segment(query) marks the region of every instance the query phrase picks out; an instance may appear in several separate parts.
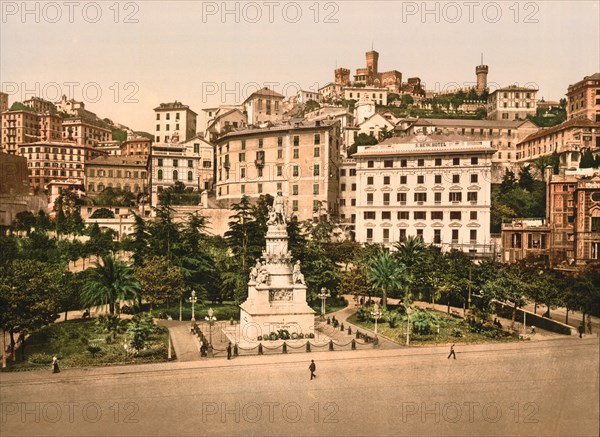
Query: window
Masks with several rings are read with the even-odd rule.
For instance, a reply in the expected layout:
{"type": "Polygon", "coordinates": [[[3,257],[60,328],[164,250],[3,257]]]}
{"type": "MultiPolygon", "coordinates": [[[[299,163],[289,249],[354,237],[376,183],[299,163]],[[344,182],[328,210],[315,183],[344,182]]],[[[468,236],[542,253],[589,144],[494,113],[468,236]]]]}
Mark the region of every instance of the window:
{"type": "Polygon", "coordinates": [[[162,170],[158,170],[157,178],[158,180],[162,180],[163,178],[163,172],[162,170]]]}
{"type": "Polygon", "coordinates": [[[283,166],[279,165],[277,167],[277,176],[280,177],[283,175],[283,166]]]}
{"type": "Polygon", "coordinates": [[[397,200],[401,205],[405,205],[406,203],[407,198],[407,194],[405,193],[397,193],[397,200]]]}
{"type": "Polygon", "coordinates": [[[417,229],[416,234],[417,237],[421,239],[423,239],[423,229],[417,229]]]}
{"type": "Polygon", "coordinates": [[[299,149],[293,149],[293,159],[298,159],[299,157],[299,149]]]}
{"type": "Polygon", "coordinates": [[[389,205],[390,203],[390,193],[384,193],[383,196],[383,204],[385,205],[389,205]]]}
{"type": "Polygon", "coordinates": [[[435,175],[434,180],[435,184],[441,184],[442,182],[442,175],[435,175]]]}
{"type": "Polygon", "coordinates": [[[468,192],[467,195],[467,199],[469,202],[476,203],[477,201],[478,196],[476,195],[479,193],[475,192],[468,192]]]}
{"type": "Polygon", "coordinates": [[[470,214],[470,220],[477,220],[477,215],[478,217],[477,211],[471,211],[470,214]]]}
{"type": "Polygon", "coordinates": [[[450,192],[449,195],[449,201],[452,202],[461,202],[462,200],[462,193],[460,192],[450,192]]]}
{"type": "Polygon", "coordinates": [[[241,162],[245,162],[245,156],[246,158],[245,152],[242,152],[238,154],[238,161],[241,162]]]}
{"type": "Polygon", "coordinates": [[[436,158],[435,161],[435,166],[441,166],[442,164],[442,159],[440,158],[436,158]]]}
{"type": "Polygon", "coordinates": [[[247,141],[243,140],[241,142],[241,150],[245,150],[246,148],[246,142],[247,141]]]}
{"type": "Polygon", "coordinates": [[[456,183],[454,184],[460,183],[460,175],[458,174],[453,174],[452,177],[452,183],[456,183]]]}
{"type": "Polygon", "coordinates": [[[343,182],[340,186],[340,191],[346,191],[346,184],[344,183],[343,182]]]}
{"type": "Polygon", "coordinates": [[[400,184],[403,185],[407,184],[407,176],[400,176],[400,184]]]}
{"type": "Polygon", "coordinates": [[[391,212],[389,211],[383,211],[382,214],[382,220],[391,220],[391,212]]]}
{"type": "Polygon", "coordinates": [[[389,243],[390,237],[389,238],[390,232],[390,230],[388,229],[383,229],[383,242],[385,243],[389,243]]]}
{"type": "Polygon", "coordinates": [[[188,181],[193,181],[193,173],[192,171],[188,171],[188,181]]]}
{"type": "Polygon", "coordinates": [[[175,170],[173,172],[173,180],[176,181],[178,180],[178,172],[179,171],[175,170]]]}
{"type": "Polygon", "coordinates": [[[374,197],[373,193],[367,193],[367,203],[368,205],[372,205],[373,203],[373,197],[374,197]]]}
{"type": "Polygon", "coordinates": [[[393,166],[393,160],[384,160],[384,168],[392,168],[393,166]]]}
{"type": "Polygon", "coordinates": [[[240,169],[240,176],[242,179],[246,177],[246,169],[247,168],[243,167],[241,168],[240,169]]]}
{"type": "Polygon", "coordinates": [[[398,220],[408,220],[409,218],[409,212],[407,211],[401,211],[397,213],[397,216],[398,220]]]}
{"type": "Polygon", "coordinates": [[[478,157],[471,157],[471,165],[477,165],[478,163],[478,157]]]}
{"type": "Polygon", "coordinates": [[[356,183],[352,183],[354,184],[351,184],[351,191],[356,191],[357,188],[356,183]]]}
{"type": "Polygon", "coordinates": [[[376,214],[374,211],[365,211],[364,214],[364,219],[367,220],[375,220],[376,214]]]}
{"type": "Polygon", "coordinates": [[[451,211],[450,214],[450,220],[461,220],[462,215],[461,211],[451,211]]]}
{"type": "Polygon", "coordinates": [[[370,168],[374,168],[374,161],[371,160],[367,162],[367,167],[370,168]]]}
{"type": "Polygon", "coordinates": [[[457,229],[453,229],[452,232],[452,243],[458,243],[459,239],[459,230],[457,229]]]}
{"type": "Polygon", "coordinates": [[[369,228],[366,231],[367,238],[367,242],[371,243],[373,239],[373,229],[369,228]]]}
{"type": "Polygon", "coordinates": [[[321,135],[317,133],[318,134],[314,134],[314,143],[315,145],[319,145],[320,143],[321,135]]]}
{"type": "Polygon", "coordinates": [[[390,176],[384,176],[383,179],[383,184],[385,185],[389,185],[391,181],[390,180],[390,176]]]}
{"type": "Polygon", "coordinates": [[[263,185],[262,183],[258,183],[257,190],[258,193],[262,193],[263,191],[263,185]]]}
{"type": "Polygon", "coordinates": [[[188,160],[188,166],[189,168],[193,168],[193,160],[188,160]]]}
{"type": "Polygon", "coordinates": [[[418,177],[417,175],[417,184],[424,184],[425,178],[423,175],[419,175],[418,177]]]}
{"type": "Polygon", "coordinates": [[[591,232],[597,233],[600,232],[600,217],[592,217],[591,220],[591,232]]]}
{"type": "Polygon", "coordinates": [[[295,212],[297,212],[299,209],[298,203],[299,204],[298,200],[293,200],[292,203],[292,210],[295,212]]]}
{"type": "Polygon", "coordinates": [[[157,161],[157,165],[158,167],[162,167],[163,165],[163,159],[161,158],[160,157],[157,161]]]}
{"type": "Polygon", "coordinates": [[[295,196],[299,195],[298,194],[298,185],[293,185],[292,188],[292,194],[295,196]]]}
{"type": "Polygon", "coordinates": [[[424,163],[424,159],[418,159],[417,164],[419,167],[423,167],[425,165],[424,163]]]}
{"type": "Polygon", "coordinates": [[[417,202],[426,202],[427,194],[428,193],[424,193],[420,192],[418,193],[414,193],[414,201],[417,202]]]}
{"type": "Polygon", "coordinates": [[[400,162],[400,167],[407,167],[407,161],[406,159],[402,159],[400,162]]]}
{"type": "Polygon", "coordinates": [[[278,147],[282,147],[283,145],[283,137],[278,137],[277,143],[278,147]]]}
{"type": "Polygon", "coordinates": [[[263,168],[258,168],[257,171],[257,175],[259,178],[263,177],[263,168]]]}
{"type": "Polygon", "coordinates": [[[432,211],[431,214],[431,219],[434,220],[443,220],[443,211],[432,211]]]}
{"type": "Polygon", "coordinates": [[[178,161],[177,159],[173,159],[173,167],[178,167],[178,161]]]}
{"type": "Polygon", "coordinates": [[[475,243],[477,239],[477,230],[473,229],[471,230],[470,231],[470,239],[471,243],[475,243]]]}
{"type": "Polygon", "coordinates": [[[456,166],[460,165],[460,158],[453,158],[453,165],[456,166]]]}
{"type": "Polygon", "coordinates": [[[320,147],[316,147],[314,148],[314,152],[313,156],[316,158],[320,157],[320,147]]]}
{"type": "Polygon", "coordinates": [[[295,146],[299,146],[299,136],[297,135],[293,137],[293,145],[295,146]]]}
{"type": "Polygon", "coordinates": [[[417,220],[426,220],[426,212],[424,211],[415,211],[414,214],[414,219],[417,220]]]}
{"type": "Polygon", "coordinates": [[[436,244],[441,244],[441,230],[439,229],[434,229],[434,238],[433,243],[436,244]]]}
{"type": "Polygon", "coordinates": [[[284,150],[280,149],[278,150],[277,151],[277,159],[282,159],[283,157],[283,151],[284,150]]]}
{"type": "Polygon", "coordinates": [[[319,193],[319,184],[313,184],[313,195],[318,195],[319,193]]]}
{"type": "Polygon", "coordinates": [[[292,169],[293,171],[293,175],[294,177],[298,177],[299,175],[299,167],[296,165],[294,165],[292,169]]]}
{"type": "Polygon", "coordinates": [[[319,164],[315,164],[314,166],[313,175],[315,176],[319,176],[320,174],[320,166],[319,164]]]}
{"type": "Polygon", "coordinates": [[[478,174],[472,174],[471,173],[470,178],[471,183],[478,183],[478,174]]]}
{"type": "Polygon", "coordinates": [[[240,186],[240,190],[241,194],[245,194],[245,184],[241,184],[240,186]]]}
{"type": "Polygon", "coordinates": [[[370,176],[368,177],[367,178],[367,185],[373,185],[374,181],[374,177],[370,176]]]}
{"type": "Polygon", "coordinates": [[[435,193],[434,194],[434,200],[435,204],[440,204],[441,202],[442,193],[437,192],[435,193]]]}
{"type": "Polygon", "coordinates": [[[400,229],[399,232],[399,241],[405,241],[406,239],[406,229],[400,229]]]}

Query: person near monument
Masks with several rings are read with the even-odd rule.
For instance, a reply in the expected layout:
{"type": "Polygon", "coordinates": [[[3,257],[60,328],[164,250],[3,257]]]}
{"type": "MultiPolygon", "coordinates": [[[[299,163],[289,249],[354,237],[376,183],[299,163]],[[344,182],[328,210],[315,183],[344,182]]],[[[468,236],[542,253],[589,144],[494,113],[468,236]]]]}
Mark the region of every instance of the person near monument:
{"type": "Polygon", "coordinates": [[[310,379],[316,378],[316,374],[315,373],[316,369],[316,365],[314,362],[314,360],[311,360],[311,364],[309,365],[310,375],[310,379]]]}
{"type": "Polygon", "coordinates": [[[256,282],[258,279],[259,272],[261,267],[261,264],[259,259],[256,259],[256,263],[254,267],[252,269],[250,273],[250,281],[252,281],[256,282]]]}
{"type": "Polygon", "coordinates": [[[268,284],[269,273],[265,261],[262,261],[262,264],[260,265],[259,270],[256,281],[259,284],[268,284]]]}

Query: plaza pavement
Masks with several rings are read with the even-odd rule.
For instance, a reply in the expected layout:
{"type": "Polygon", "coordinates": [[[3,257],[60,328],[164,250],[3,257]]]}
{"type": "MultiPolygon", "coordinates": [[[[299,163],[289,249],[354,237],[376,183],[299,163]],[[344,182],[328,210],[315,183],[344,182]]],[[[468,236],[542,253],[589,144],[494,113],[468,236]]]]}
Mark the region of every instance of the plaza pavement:
{"type": "Polygon", "coordinates": [[[517,435],[548,436],[585,436],[598,434],[599,339],[567,337],[547,341],[498,344],[458,345],[456,360],[447,358],[447,346],[248,356],[228,361],[223,359],[69,370],[56,374],[45,371],[0,374],[0,435],[53,436],[122,435],[164,436],[177,435],[294,435],[356,436],[369,435],[427,435],[494,436],[517,435]],[[317,379],[310,382],[308,367],[311,358],[317,363],[317,379]]]}

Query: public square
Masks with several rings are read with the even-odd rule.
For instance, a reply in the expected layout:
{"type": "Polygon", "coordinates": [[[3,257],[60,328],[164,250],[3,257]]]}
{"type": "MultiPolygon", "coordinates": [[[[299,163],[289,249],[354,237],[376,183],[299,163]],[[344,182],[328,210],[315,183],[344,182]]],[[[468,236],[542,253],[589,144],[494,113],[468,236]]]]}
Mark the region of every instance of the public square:
{"type": "Polygon", "coordinates": [[[541,341],[498,344],[464,345],[457,347],[457,359],[447,359],[449,347],[414,347],[389,350],[381,349],[237,357],[231,361],[221,358],[199,361],[132,366],[65,370],[55,376],[48,371],[1,374],[0,389],[2,436],[149,435],[329,435],[333,436],[394,435],[530,435],[543,436],[566,435],[589,436],[598,434],[599,352],[598,337],[580,339],[574,337],[541,341]],[[317,378],[311,381],[308,367],[312,358],[317,364],[317,378]]]}

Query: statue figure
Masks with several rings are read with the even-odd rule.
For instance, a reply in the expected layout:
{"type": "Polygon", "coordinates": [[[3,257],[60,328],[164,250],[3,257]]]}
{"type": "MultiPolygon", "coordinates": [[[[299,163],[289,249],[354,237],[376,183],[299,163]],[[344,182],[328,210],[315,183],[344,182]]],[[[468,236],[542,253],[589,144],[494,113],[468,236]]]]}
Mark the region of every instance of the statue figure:
{"type": "Polygon", "coordinates": [[[304,276],[301,272],[300,266],[300,262],[301,261],[297,260],[293,268],[293,276],[292,280],[293,284],[299,284],[306,285],[305,282],[304,276]]]}
{"type": "Polygon", "coordinates": [[[259,284],[268,284],[269,276],[269,275],[265,261],[263,261],[259,268],[259,272],[258,273],[256,282],[259,284]]]}
{"type": "Polygon", "coordinates": [[[268,206],[268,216],[267,225],[269,226],[277,224],[277,216],[273,207],[272,206],[268,206]]]}
{"type": "Polygon", "coordinates": [[[258,278],[259,272],[261,266],[260,261],[259,259],[256,259],[256,265],[251,269],[250,276],[250,281],[252,281],[256,282],[258,278]]]}
{"type": "Polygon", "coordinates": [[[285,200],[281,192],[277,192],[276,196],[274,198],[273,204],[273,208],[275,216],[275,220],[276,224],[285,225],[286,223],[286,219],[285,214],[286,216],[285,205],[285,200]]]}

